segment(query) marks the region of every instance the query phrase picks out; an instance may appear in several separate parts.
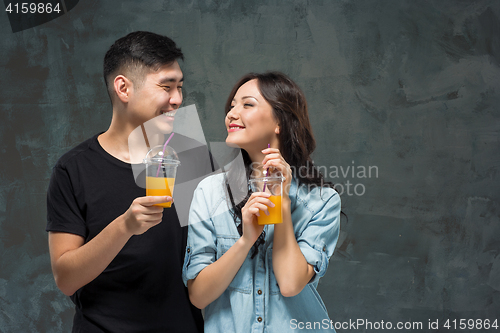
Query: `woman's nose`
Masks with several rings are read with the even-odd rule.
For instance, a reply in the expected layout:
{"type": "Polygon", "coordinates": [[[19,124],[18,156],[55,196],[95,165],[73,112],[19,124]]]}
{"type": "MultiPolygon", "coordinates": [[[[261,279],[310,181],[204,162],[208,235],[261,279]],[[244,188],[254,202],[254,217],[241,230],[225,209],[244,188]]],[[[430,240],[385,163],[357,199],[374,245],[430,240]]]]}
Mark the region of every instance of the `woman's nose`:
{"type": "Polygon", "coordinates": [[[229,119],[238,119],[238,114],[236,108],[237,107],[232,107],[228,112],[226,116],[229,119]]]}

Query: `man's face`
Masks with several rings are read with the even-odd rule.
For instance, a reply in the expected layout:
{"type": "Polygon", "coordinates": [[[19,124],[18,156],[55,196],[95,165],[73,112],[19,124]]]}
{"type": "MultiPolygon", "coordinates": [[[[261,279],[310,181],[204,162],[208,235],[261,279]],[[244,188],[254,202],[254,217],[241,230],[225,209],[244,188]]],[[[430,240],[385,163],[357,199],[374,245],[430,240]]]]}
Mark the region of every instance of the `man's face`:
{"type": "Polygon", "coordinates": [[[132,88],[129,96],[128,109],[130,118],[135,126],[139,126],[145,122],[155,118],[154,120],[148,123],[155,126],[161,133],[170,133],[172,130],[174,118],[176,111],[181,105],[183,98],[182,93],[183,75],[177,60],[172,63],[161,67],[158,71],[150,72],[145,76],[144,81],[138,88],[132,88]]]}

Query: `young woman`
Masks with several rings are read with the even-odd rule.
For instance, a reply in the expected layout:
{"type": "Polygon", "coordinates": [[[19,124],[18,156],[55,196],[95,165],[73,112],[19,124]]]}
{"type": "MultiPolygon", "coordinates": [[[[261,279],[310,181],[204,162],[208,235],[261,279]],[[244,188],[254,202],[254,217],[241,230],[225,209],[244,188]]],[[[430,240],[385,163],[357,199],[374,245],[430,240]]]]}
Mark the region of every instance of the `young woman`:
{"type": "Polygon", "coordinates": [[[323,177],[314,166],[310,156],[315,148],[305,97],[298,86],[284,74],[275,71],[263,74],[247,74],[235,85],[227,101],[225,124],[228,131],[226,144],[241,148],[245,167],[246,181],[253,173],[265,170],[282,173],[284,180],[284,190],[282,200],[282,223],[263,226],[257,224],[257,216],[268,213],[268,207],[274,206],[265,192],[250,193],[245,183],[242,188],[246,196],[241,202],[235,198],[234,187],[229,186],[231,171],[206,178],[199,185],[195,192],[190,212],[190,222],[183,274],[184,281],[188,287],[190,300],[197,307],[205,310],[205,332],[287,332],[300,327],[310,327],[314,331],[334,331],[325,307],[316,289],[318,281],[325,273],[339,235],[340,198],[330,184],[324,182],[323,177]]]}

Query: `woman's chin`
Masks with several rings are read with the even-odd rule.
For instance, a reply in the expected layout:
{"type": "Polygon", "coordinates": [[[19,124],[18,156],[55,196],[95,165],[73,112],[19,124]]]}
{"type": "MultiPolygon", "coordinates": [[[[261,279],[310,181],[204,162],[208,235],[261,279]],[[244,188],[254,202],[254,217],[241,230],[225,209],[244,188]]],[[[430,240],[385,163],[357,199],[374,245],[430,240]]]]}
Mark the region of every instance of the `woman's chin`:
{"type": "Polygon", "coordinates": [[[226,139],[226,142],[227,146],[234,148],[241,148],[238,144],[230,140],[226,139]]]}

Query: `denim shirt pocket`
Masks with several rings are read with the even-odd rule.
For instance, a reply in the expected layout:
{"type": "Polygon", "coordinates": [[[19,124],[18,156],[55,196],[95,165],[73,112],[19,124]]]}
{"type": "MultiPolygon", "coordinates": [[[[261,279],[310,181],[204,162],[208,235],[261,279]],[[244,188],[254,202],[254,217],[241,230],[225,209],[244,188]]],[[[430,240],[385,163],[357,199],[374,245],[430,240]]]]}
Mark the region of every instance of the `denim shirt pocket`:
{"type": "Polygon", "coordinates": [[[280,290],[274,272],[272,262],[272,248],[267,249],[267,267],[266,271],[268,272],[269,280],[268,278],[269,284],[269,291],[271,295],[275,295],[280,294],[280,290]]]}
{"type": "MultiPolygon", "coordinates": [[[[253,271],[251,255],[251,250],[235,276],[231,282],[228,288],[232,291],[234,291],[246,294],[251,294],[253,287],[253,271]]],[[[217,259],[218,259],[233,246],[239,237],[227,236],[217,236],[217,259]]]]}

